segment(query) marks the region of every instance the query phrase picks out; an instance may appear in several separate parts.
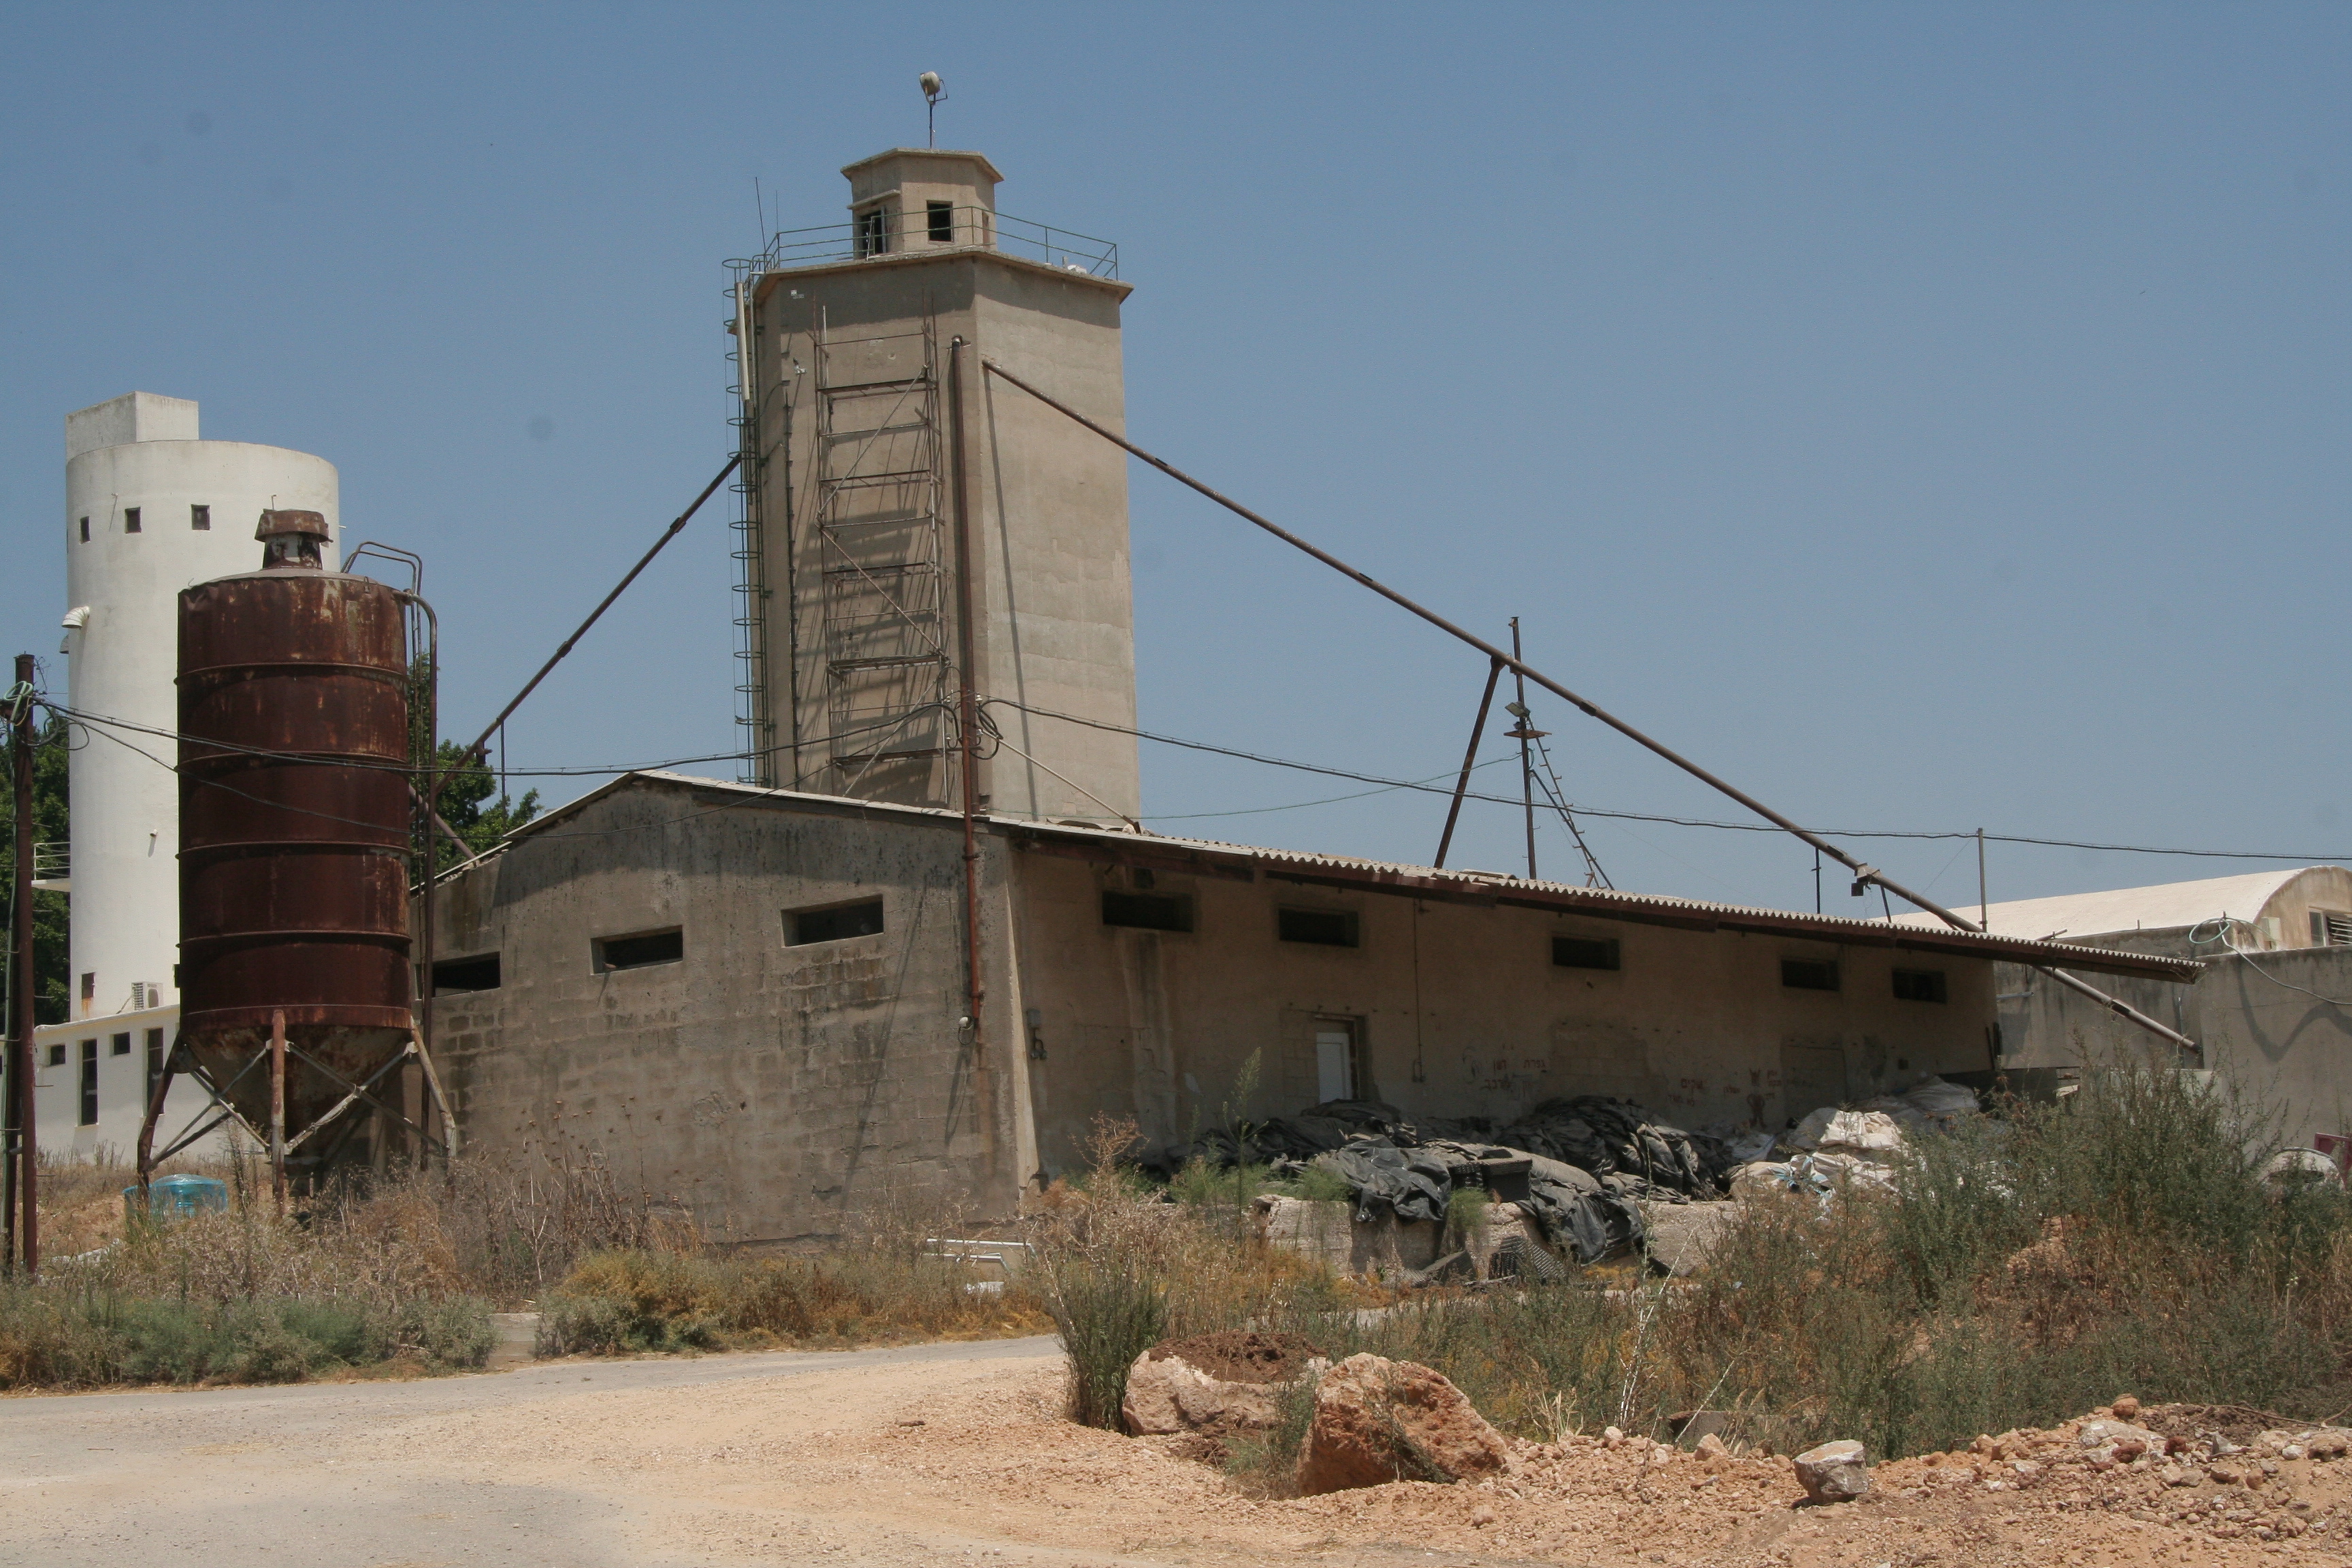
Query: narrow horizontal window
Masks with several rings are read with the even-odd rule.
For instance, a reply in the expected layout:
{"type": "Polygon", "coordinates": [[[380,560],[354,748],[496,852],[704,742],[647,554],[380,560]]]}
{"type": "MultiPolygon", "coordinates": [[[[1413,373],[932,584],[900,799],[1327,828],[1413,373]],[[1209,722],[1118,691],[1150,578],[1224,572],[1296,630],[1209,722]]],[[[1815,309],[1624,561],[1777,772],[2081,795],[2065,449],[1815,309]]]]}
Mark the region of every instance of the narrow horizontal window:
{"type": "Polygon", "coordinates": [[[788,945],[808,945],[881,933],[885,930],[884,901],[878,897],[852,903],[785,912],[788,945]]]}
{"type": "Polygon", "coordinates": [[[1930,1003],[1945,1003],[1948,999],[1945,972],[1929,970],[1913,970],[1898,968],[1893,971],[1893,994],[1896,999],[1930,1003]]]}
{"type": "Polygon", "coordinates": [[[1838,964],[1833,961],[1783,959],[1780,963],[1781,982],[1784,987],[1801,989],[1834,992],[1841,989],[1838,964]]]}
{"type": "Polygon", "coordinates": [[[142,531],[142,508],[131,507],[123,510],[124,533],[137,533],[142,531]]]}
{"type": "Polygon", "coordinates": [[[1552,962],[1556,966],[1598,970],[1615,971],[1620,968],[1620,947],[1617,939],[1598,939],[1555,935],[1552,939],[1552,962]]]}
{"type": "Polygon", "coordinates": [[[683,929],[672,928],[668,930],[598,939],[592,943],[595,970],[600,973],[625,970],[677,963],[683,960],[683,929]]]}
{"type": "Polygon", "coordinates": [[[1292,942],[1354,948],[1360,945],[1360,926],[1356,911],[1285,907],[1277,910],[1277,931],[1279,940],[1292,942]]]}
{"type": "Polygon", "coordinates": [[[205,531],[211,529],[210,508],[208,504],[192,504],[190,509],[191,514],[190,526],[193,531],[205,531]]]}
{"type": "Polygon", "coordinates": [[[478,955],[437,961],[433,966],[433,985],[436,994],[477,992],[499,989],[501,984],[500,955],[493,952],[478,955]]]}
{"type": "Polygon", "coordinates": [[[1187,895],[1105,890],[1101,896],[1101,923],[1109,926],[1188,933],[1194,929],[1192,901],[1187,895]]]}

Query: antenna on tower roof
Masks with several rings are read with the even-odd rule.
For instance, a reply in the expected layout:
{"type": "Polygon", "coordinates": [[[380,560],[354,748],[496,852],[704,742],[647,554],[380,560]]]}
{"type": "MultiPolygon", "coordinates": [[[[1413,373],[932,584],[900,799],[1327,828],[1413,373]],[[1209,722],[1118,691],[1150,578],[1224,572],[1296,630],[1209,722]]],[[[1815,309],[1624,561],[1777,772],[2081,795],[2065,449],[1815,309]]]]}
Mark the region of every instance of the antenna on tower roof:
{"type": "Polygon", "coordinates": [[[927,146],[936,149],[936,106],[947,97],[942,78],[936,71],[925,71],[919,76],[919,82],[927,101],[927,146]]]}

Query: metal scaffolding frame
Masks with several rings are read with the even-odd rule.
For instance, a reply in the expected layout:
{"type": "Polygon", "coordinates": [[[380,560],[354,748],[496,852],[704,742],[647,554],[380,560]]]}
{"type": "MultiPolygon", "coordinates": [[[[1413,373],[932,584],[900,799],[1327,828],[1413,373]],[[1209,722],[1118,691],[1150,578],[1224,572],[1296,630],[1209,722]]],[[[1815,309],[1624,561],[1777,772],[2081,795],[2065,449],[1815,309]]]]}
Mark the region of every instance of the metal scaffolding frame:
{"type": "MultiPolygon", "coordinates": [[[[769,453],[763,447],[753,294],[761,272],[755,262],[733,262],[734,344],[727,357],[736,367],[737,413],[730,421],[737,435],[739,463],[730,489],[739,500],[731,556],[736,564],[735,657],[739,665],[737,723],[744,729],[746,760],[739,773],[740,781],[771,788],[777,786],[777,730],[770,692],[769,623],[774,592],[770,583],[764,496],[769,453]]],[[[789,440],[791,406],[788,394],[778,403],[784,431],[773,447],[784,470],[782,526],[788,550],[791,529],[789,440]]]]}
{"type": "Polygon", "coordinates": [[[824,787],[850,794],[878,767],[925,761],[929,765],[912,791],[921,804],[944,804],[948,791],[946,713],[950,675],[940,372],[935,320],[927,310],[919,329],[844,339],[831,335],[821,315],[811,334],[811,527],[819,581],[817,643],[822,654],[832,776],[824,787]]]}

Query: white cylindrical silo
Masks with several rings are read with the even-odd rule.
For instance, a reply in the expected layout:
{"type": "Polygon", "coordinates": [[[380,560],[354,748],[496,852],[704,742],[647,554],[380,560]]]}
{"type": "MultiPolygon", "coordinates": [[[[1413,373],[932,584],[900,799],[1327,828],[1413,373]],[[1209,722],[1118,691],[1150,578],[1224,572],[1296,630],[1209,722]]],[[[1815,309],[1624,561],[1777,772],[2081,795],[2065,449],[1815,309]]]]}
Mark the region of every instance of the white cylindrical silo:
{"type": "Polygon", "coordinates": [[[68,416],[64,541],[67,561],[68,705],[92,721],[74,727],[69,774],[71,852],[69,1024],[39,1030],[42,1146],[89,1152],[105,1143],[128,1155],[144,1110],[151,1043],[170,1043],[180,1000],[173,978],[178,936],[176,719],[177,593],[192,584],[258,568],[262,552],[254,531],[264,509],[315,510],[338,528],[338,474],[332,464],[310,454],[261,445],[198,439],[196,403],[135,393],[68,416]]]}

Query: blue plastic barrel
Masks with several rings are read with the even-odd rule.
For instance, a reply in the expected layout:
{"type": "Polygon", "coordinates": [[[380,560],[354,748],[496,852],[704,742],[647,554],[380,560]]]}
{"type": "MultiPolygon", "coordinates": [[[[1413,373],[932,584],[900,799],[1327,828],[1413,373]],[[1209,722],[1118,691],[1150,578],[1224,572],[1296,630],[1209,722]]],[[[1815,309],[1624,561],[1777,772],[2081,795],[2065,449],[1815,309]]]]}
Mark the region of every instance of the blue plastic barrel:
{"type": "MultiPolygon", "coordinates": [[[[202,1212],[226,1213],[229,1206],[226,1184],[216,1179],[189,1174],[175,1174],[152,1180],[149,1188],[149,1218],[167,1224],[202,1212]]],[[[122,1189],[127,1215],[136,1218],[139,1207],[139,1188],[135,1185],[122,1189]]]]}

